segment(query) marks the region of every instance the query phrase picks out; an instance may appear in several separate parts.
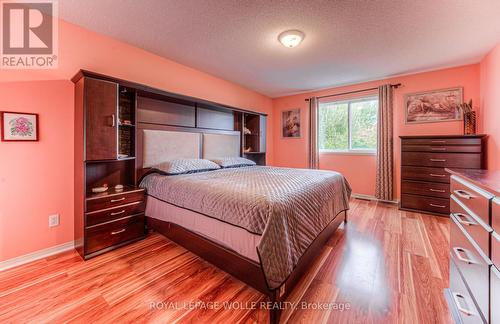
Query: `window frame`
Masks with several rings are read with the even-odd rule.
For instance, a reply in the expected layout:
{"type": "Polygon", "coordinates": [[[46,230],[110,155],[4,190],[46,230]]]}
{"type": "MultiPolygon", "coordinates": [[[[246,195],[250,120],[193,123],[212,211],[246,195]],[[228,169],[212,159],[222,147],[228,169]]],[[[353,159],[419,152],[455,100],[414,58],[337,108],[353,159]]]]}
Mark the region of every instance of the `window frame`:
{"type": "MultiPolygon", "coordinates": [[[[319,154],[327,154],[350,155],[376,155],[377,151],[378,143],[378,137],[377,135],[376,147],[373,149],[352,149],[351,146],[352,139],[351,132],[351,104],[357,102],[375,100],[379,101],[378,95],[371,95],[369,96],[342,100],[326,101],[320,102],[319,105],[324,104],[343,104],[347,103],[348,116],[347,120],[348,134],[348,150],[320,149],[319,150],[319,154]]],[[[378,108],[376,111],[377,124],[379,121],[378,108]]],[[[319,135],[317,144],[319,149],[319,135]]]]}

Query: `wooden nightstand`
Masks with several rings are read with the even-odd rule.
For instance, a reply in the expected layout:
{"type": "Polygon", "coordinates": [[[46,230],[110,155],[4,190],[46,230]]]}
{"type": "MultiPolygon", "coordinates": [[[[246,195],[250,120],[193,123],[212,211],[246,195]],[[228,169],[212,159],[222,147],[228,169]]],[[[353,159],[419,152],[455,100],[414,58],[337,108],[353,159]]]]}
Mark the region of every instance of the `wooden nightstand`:
{"type": "Polygon", "coordinates": [[[146,202],[144,189],[129,186],[120,191],[110,190],[109,192],[89,195],[86,199],[85,226],[85,230],[83,250],[84,258],[87,259],[145,237],[145,224],[144,215],[146,202]]]}

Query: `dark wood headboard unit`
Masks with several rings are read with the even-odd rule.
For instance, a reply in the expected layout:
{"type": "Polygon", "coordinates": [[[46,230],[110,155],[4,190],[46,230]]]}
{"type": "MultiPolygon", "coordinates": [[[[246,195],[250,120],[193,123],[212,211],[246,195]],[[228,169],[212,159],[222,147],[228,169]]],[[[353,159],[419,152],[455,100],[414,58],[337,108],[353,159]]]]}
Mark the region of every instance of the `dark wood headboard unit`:
{"type": "Polygon", "coordinates": [[[84,70],[80,70],[71,80],[76,83],[83,78],[96,79],[116,84],[119,91],[119,97],[127,96],[133,103],[135,132],[131,159],[135,159],[136,173],[134,177],[137,181],[141,175],[142,163],[142,139],[139,132],[143,129],[156,129],[215,133],[240,132],[241,144],[241,155],[256,162],[260,165],[266,165],[266,125],[267,115],[261,113],[184,95],[169,92],[137,83],[84,70]]]}
{"type": "Polygon", "coordinates": [[[162,130],[240,135],[240,154],[262,165],[266,162],[265,138],[266,115],[206,100],[168,92],[140,84],[84,70],[80,70],[72,79],[75,84],[75,168],[75,204],[74,213],[76,250],[86,259],[106,252],[145,237],[144,224],[145,190],[138,187],[140,178],[145,171],[143,167],[143,130],[162,130]],[[94,192],[105,187],[109,188],[100,193],[94,192]]]}

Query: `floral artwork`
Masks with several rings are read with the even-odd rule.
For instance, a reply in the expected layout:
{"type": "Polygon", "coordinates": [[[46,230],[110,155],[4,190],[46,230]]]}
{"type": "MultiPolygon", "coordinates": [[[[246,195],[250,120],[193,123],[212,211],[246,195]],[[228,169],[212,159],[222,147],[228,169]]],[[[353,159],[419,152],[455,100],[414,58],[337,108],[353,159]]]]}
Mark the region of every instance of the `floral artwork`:
{"type": "Polygon", "coordinates": [[[2,141],[38,141],[38,115],[36,114],[21,113],[7,112],[1,112],[2,130],[2,141]]]}
{"type": "Polygon", "coordinates": [[[300,109],[292,109],[294,110],[282,111],[282,138],[300,138],[301,136],[300,113],[300,109]]]}
{"type": "Polygon", "coordinates": [[[409,94],[405,96],[405,105],[406,123],[415,123],[438,122],[459,120],[463,118],[460,109],[463,99],[462,88],[452,88],[450,89],[437,90],[419,93],[409,94]]]}

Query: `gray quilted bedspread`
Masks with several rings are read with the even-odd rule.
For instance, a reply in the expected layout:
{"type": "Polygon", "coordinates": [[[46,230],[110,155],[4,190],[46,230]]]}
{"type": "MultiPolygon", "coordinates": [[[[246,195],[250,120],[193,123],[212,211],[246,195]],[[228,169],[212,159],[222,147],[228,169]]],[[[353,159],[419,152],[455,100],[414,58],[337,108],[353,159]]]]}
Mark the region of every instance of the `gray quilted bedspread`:
{"type": "Polygon", "coordinates": [[[140,186],[146,188],[149,195],[174,205],[206,215],[245,229],[250,232],[262,236],[257,249],[269,288],[274,289],[278,287],[286,280],[301,256],[316,237],[340,212],[348,209],[351,189],[345,178],[339,173],[330,171],[252,166],[251,167],[233,168],[190,174],[170,176],[153,173],[146,176],[140,186]]]}

